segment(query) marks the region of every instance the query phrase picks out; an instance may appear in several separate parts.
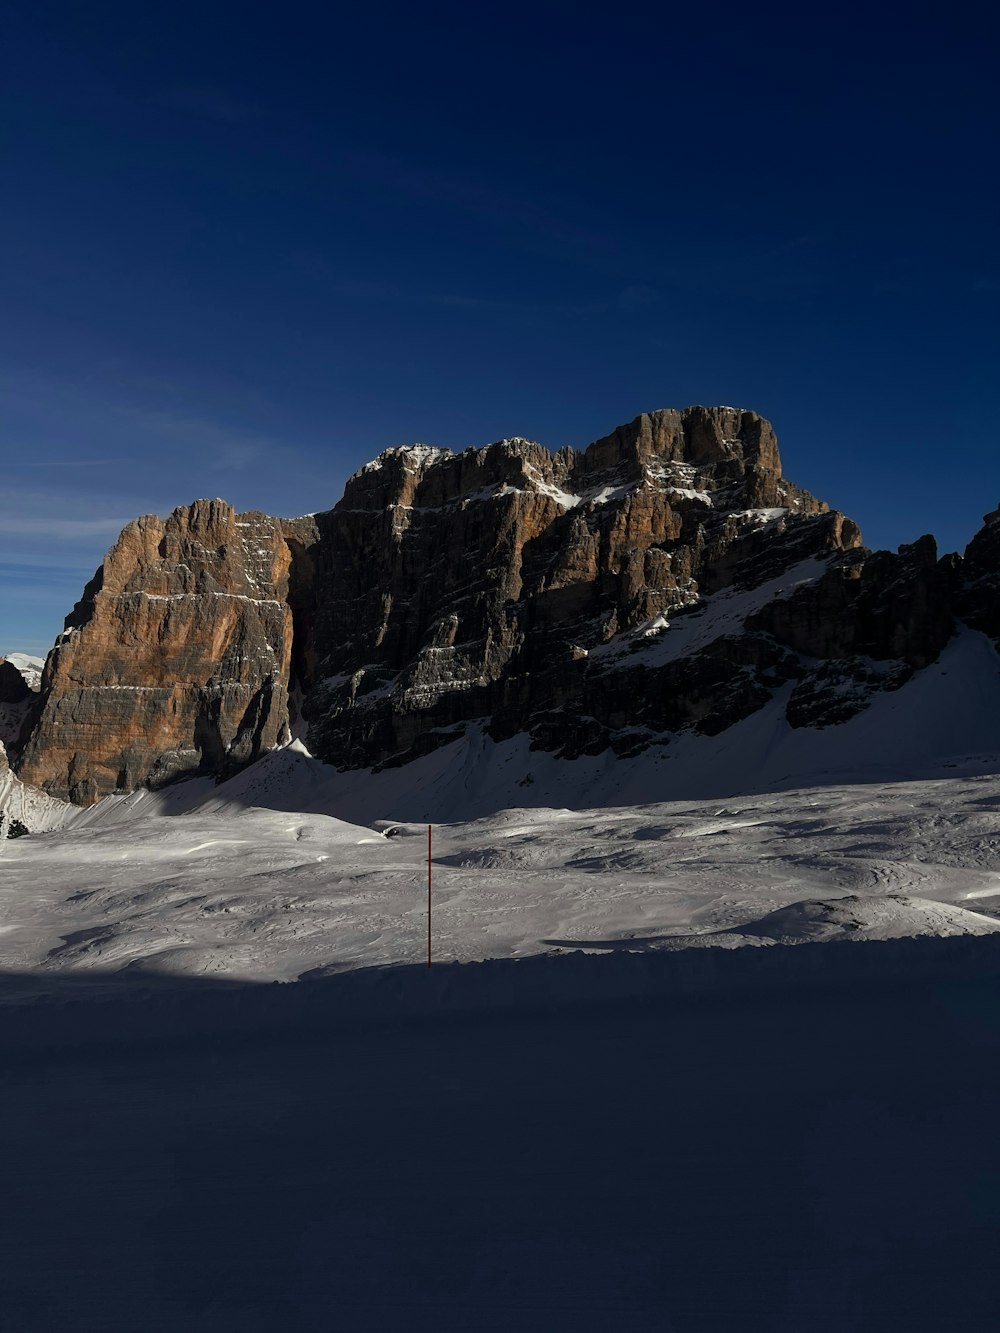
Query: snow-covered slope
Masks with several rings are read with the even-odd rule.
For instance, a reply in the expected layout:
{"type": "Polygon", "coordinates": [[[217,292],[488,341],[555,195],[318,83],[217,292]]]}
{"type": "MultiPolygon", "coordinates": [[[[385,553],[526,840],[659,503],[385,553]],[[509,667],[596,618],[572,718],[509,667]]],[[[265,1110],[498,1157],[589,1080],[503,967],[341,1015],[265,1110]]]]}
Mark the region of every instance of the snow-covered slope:
{"type": "Polygon", "coordinates": [[[607,994],[601,979],[662,975],[675,960],[581,957],[252,989],[198,983],[58,978],[58,999],[24,1006],[0,1026],[0,1110],[5,1146],[0,1295],[7,1333],[601,1333],[991,1333],[1000,1303],[995,1247],[1000,1148],[996,1128],[1000,1059],[994,950],[962,941],[975,966],[963,976],[920,981],[854,975],[867,954],[879,969],[894,946],[764,949],[696,960],[714,975],[824,961],[825,983],[742,988],[573,1002],[572,991],[607,994]],[[535,1003],[475,1011],[482,982],[500,979],[508,1001],[528,974],[535,1003]],[[373,1023],[365,999],[372,991],[399,995],[373,1023]],[[449,996],[443,1010],[427,1012],[425,996],[449,996]]]}
{"type": "MultiPolygon", "coordinates": [[[[726,947],[815,938],[887,939],[920,934],[979,933],[996,928],[993,913],[1000,910],[1000,776],[973,775],[886,785],[848,784],[751,795],[728,801],[690,801],[584,810],[532,808],[511,809],[435,828],[435,947],[439,960],[471,960],[579,949],[598,951],[726,947]]],[[[292,750],[218,788],[199,783],[105,802],[78,814],[66,829],[2,844],[0,855],[0,965],[13,970],[144,967],[159,971],[289,979],[310,971],[417,962],[425,956],[426,825],[398,821],[392,799],[370,804],[366,825],[317,811],[330,792],[328,775],[306,755],[292,750]]]]}
{"type": "MultiPolygon", "coordinates": [[[[78,817],[80,812],[74,807],[50,797],[46,793],[22,783],[9,769],[0,767],[0,818],[7,823],[15,820],[32,832],[44,832],[59,828],[78,817]]],[[[5,849],[0,841],[0,856],[5,849]]]]}
{"type": "MultiPolygon", "coordinates": [[[[299,741],[269,754],[221,786],[207,778],[105,800],[87,809],[72,808],[0,774],[0,806],[39,836],[0,842],[0,966],[22,969],[145,967],[173,971],[291,979],[306,971],[414,962],[424,953],[424,820],[435,822],[438,893],[435,935],[440,958],[470,960],[566,949],[731,947],[810,938],[878,938],[992,930],[992,910],[1000,902],[1000,718],[992,704],[1000,684],[1000,660],[986,636],[964,629],[936,662],[897,691],[877,693],[863,713],[833,728],[791,728],[781,698],[713,738],[684,732],[627,759],[605,754],[568,760],[530,749],[526,736],[495,744],[480,729],[410,764],[377,772],[339,772],[315,760],[299,741]]],[[[677,634],[705,634],[693,617],[677,634]]]]}
{"type": "MultiPolygon", "coordinates": [[[[827,900],[805,900],[769,913],[759,921],[741,927],[739,933],[764,940],[783,943],[848,941],[859,939],[895,939],[931,936],[940,938],[961,935],[984,935],[1000,932],[1000,920],[958,906],[893,893],[884,895],[854,894],[827,900]]],[[[995,906],[1000,910],[1000,896],[996,896],[995,906]]]]}
{"type": "Polygon", "coordinates": [[[44,667],[44,658],[15,652],[4,655],[6,660],[21,674],[30,690],[37,692],[40,687],[42,674],[44,667]]]}
{"type": "MultiPolygon", "coordinates": [[[[178,811],[202,807],[216,811],[249,805],[326,814],[364,824],[377,817],[452,823],[523,806],[586,808],[670,800],[719,798],[812,785],[863,784],[1000,771],[1000,713],[994,705],[1000,689],[1000,659],[987,637],[967,629],[957,635],[936,663],[916,674],[901,690],[876,695],[864,712],[835,727],[793,729],[784,716],[784,695],[780,692],[771,704],[714,738],[685,732],[628,759],[610,753],[565,760],[532,748],[524,735],[497,744],[475,727],[464,737],[402,767],[341,773],[314,760],[301,742],[273,752],[222,786],[196,781],[153,796],[140,792],[127,799],[129,808],[178,811]]],[[[122,798],[114,798],[84,818],[109,818],[122,798]]]]}

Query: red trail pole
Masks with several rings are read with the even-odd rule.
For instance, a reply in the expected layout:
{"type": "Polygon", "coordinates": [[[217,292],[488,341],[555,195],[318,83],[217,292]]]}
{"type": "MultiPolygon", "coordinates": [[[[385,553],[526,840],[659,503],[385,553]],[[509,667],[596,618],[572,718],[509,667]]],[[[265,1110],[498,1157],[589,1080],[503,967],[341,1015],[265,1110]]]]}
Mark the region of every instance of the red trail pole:
{"type": "Polygon", "coordinates": [[[428,893],[427,908],[427,968],[432,967],[432,826],[428,823],[427,836],[427,889],[428,893]]]}

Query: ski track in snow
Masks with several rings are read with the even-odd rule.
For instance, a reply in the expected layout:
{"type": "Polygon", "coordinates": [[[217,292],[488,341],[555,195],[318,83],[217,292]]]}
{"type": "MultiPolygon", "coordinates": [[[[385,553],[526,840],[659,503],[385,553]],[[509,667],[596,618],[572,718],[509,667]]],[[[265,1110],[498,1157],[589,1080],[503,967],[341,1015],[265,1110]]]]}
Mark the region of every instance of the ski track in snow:
{"type": "MultiPolygon", "coordinates": [[[[32,837],[0,841],[0,969],[40,973],[132,969],[256,980],[289,980],[306,973],[421,962],[426,946],[425,820],[436,823],[434,943],[438,960],[468,961],[556,952],[757,946],[777,941],[875,939],[991,931],[1000,915],[1000,718],[995,707],[1000,661],[986,637],[963,629],[938,660],[900,690],[877,695],[861,714],[836,728],[792,730],[784,719],[782,696],[719,736],[667,736],[627,761],[607,754],[567,761],[530,749],[527,736],[495,744],[479,728],[415,762],[378,773],[339,772],[313,759],[300,741],[271,753],[221,786],[203,778],[154,793],[141,791],[77,811],[0,774],[0,806],[35,830],[32,837]]],[[[696,616],[661,636],[703,634],[696,616]]]]}
{"type": "Polygon", "coordinates": [[[844,941],[991,932],[1000,928],[1000,729],[994,708],[996,654],[970,634],[904,690],[878,698],[860,719],[827,732],[790,733],[776,703],[718,739],[681,737],[632,761],[558,759],[475,733],[401,770],[336,774],[293,742],[219,787],[206,780],[111,799],[77,812],[0,775],[0,804],[37,832],[0,843],[0,972],[7,973],[0,1127],[9,1151],[0,1242],[0,1308],[12,1333],[315,1332],[333,1327],[359,1333],[698,1333],[896,1330],[905,1333],[982,1333],[996,1326],[996,1119],[1000,1008],[992,941],[959,945],[950,976],[892,978],[890,944],[852,951],[844,941]],[[438,961],[592,953],[489,968],[364,972],[315,985],[222,987],[210,979],[265,980],[423,962],[426,936],[426,816],[435,822],[435,948],[438,961]],[[644,986],[644,977],[703,962],[708,983],[691,997],[644,986]],[[775,962],[766,984],[726,991],[721,973],[775,962]],[[759,951],[650,960],[621,954],[708,947],[759,951]],[[800,985],[818,952],[827,960],[827,983],[800,985]],[[849,964],[875,953],[860,984],[849,964]]]}
{"type": "MultiPolygon", "coordinates": [[[[439,961],[468,961],[580,949],[595,951],[727,947],[809,939],[883,939],[916,934],[984,933],[1000,927],[1000,775],[863,786],[855,784],[747,796],[733,801],[674,802],[587,810],[515,809],[435,828],[434,948],[439,961]]],[[[426,825],[375,819],[369,828],[327,815],[241,805],[235,798],[253,771],[220,788],[200,783],[103,803],[78,815],[69,827],[0,844],[0,966],[7,971],[48,973],[129,967],[169,973],[290,980],[306,972],[420,962],[426,949],[426,825]],[[185,813],[165,813],[184,802],[195,805],[185,813]]],[[[273,758],[286,766],[286,787],[274,784],[275,800],[295,798],[298,763],[323,768],[299,753],[285,751],[273,758]]]]}

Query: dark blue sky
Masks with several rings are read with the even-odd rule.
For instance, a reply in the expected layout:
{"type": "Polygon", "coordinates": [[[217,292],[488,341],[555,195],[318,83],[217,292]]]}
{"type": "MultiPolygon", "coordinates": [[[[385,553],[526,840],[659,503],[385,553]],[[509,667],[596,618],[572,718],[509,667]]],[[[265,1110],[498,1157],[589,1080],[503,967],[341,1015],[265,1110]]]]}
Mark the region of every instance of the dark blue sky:
{"type": "Polygon", "coordinates": [[[43,651],[122,522],[208,494],[287,515],[332,506],[348,473],[389,444],[420,441],[459,448],[518,433],[552,446],[583,445],[642,410],[701,402],[752,406],[776,423],[788,475],[859,520],[870,545],[895,545],[932,529],[946,548],[961,547],[1000,497],[997,457],[998,349],[997,20],[993,6],[453,4],[54,3],[3,6],[0,249],[0,450],[5,496],[0,524],[0,650],[43,651]]]}

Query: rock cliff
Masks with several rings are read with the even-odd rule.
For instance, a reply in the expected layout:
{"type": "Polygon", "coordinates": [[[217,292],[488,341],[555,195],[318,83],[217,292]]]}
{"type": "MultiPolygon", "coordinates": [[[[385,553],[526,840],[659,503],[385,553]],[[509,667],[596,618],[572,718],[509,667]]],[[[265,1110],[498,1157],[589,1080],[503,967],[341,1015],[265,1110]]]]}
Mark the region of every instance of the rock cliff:
{"type": "Polygon", "coordinates": [[[997,637],[1000,510],[962,558],[940,560],[929,536],[894,554],[863,549],[856,525],[783,477],[774,431],[753,411],[698,407],[644,414],[578,453],[513,438],[459,454],[422,446],[388,450],[349,479],[339,504],[315,518],[285,521],[207,501],[129,525],[82,597],[46,665],[37,716],[18,765],[24,780],[78,802],[198,772],[223,773],[282,741],[300,713],[314,754],[344,769],[401,764],[446,743],[476,721],[498,739],[526,732],[534,745],[567,756],[606,751],[628,755],[688,729],[715,735],[781,693],[792,727],[832,726],[864,708],[876,692],[898,688],[940,654],[958,615],[997,637]]]}
{"type": "Polygon", "coordinates": [[[294,550],[315,538],[308,521],[288,524],[261,514],[238,514],[226,503],[213,499],[177,509],[166,521],[149,515],[129,523],[66,621],[66,629],[47,660],[41,686],[44,703],[18,765],[23,781],[81,804],[146,783],[156,785],[200,770],[220,772],[253,759],[287,735],[293,618],[290,596],[294,550]]]}
{"type": "MultiPolygon", "coordinates": [[[[539,743],[578,751],[579,713],[586,714],[586,746],[609,744],[620,713],[642,711],[648,700],[634,698],[635,682],[590,661],[592,651],[659,617],[671,616],[735,582],[759,583],[808,558],[824,558],[860,543],[857,527],[784,479],[771,425],[752,412],[726,408],[646,413],[578,454],[566,449],[554,456],[532,442],[515,438],[458,455],[422,448],[389,450],[350,479],[341,502],[320,520],[316,581],[323,590],[316,621],[317,673],[304,705],[313,749],[333,762],[355,766],[402,762],[454,736],[456,726],[482,717],[497,737],[528,730],[539,743]]],[[[676,720],[691,721],[703,711],[701,700],[686,708],[675,699],[676,720]]]]}
{"type": "Polygon", "coordinates": [[[16,757],[29,730],[38,700],[42,664],[40,660],[20,654],[13,654],[9,657],[0,659],[0,771],[5,771],[8,765],[7,750],[16,757]]]}
{"type": "Polygon", "coordinates": [[[964,561],[957,573],[962,585],[957,600],[957,612],[967,622],[991,637],[1000,649],[1000,508],[985,516],[983,527],[966,549],[964,561]]]}

